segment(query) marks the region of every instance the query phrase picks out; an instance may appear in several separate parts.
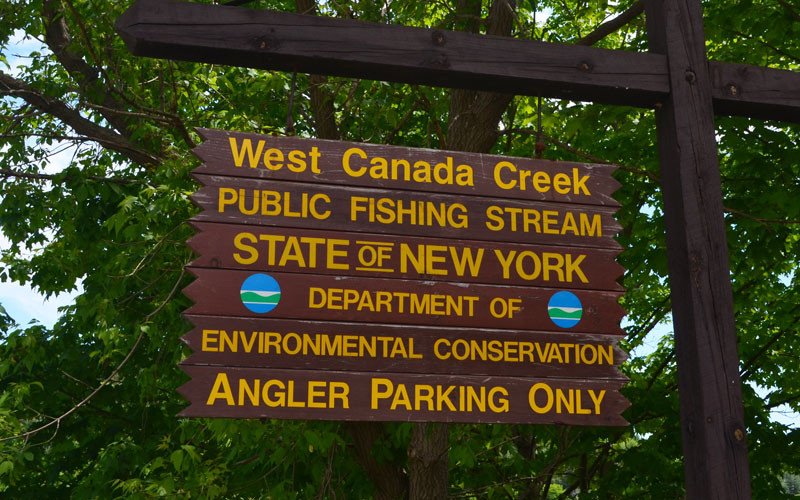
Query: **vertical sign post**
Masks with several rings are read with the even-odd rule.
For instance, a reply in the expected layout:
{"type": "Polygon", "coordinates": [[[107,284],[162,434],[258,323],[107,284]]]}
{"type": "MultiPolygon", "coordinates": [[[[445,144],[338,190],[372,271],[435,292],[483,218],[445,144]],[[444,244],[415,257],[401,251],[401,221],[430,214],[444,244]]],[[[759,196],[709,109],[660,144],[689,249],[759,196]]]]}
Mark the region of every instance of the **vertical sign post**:
{"type": "Polygon", "coordinates": [[[649,39],[652,51],[667,55],[670,69],[671,94],[656,114],[663,189],[672,296],[682,298],[673,302],[681,420],[687,493],[690,498],[750,498],[750,482],[739,371],[731,285],[712,104],[712,88],[706,55],[701,5],[693,0],[655,1],[646,2],[649,39]],[[728,457],[721,465],[712,464],[712,457],[728,457]]]}

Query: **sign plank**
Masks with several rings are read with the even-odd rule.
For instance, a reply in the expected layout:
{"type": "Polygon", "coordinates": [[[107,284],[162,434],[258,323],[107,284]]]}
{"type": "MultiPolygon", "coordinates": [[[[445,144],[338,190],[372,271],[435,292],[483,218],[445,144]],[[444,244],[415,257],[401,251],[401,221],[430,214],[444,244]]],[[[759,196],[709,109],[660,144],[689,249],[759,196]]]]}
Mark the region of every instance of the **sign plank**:
{"type": "Polygon", "coordinates": [[[321,226],[333,230],[426,236],[454,239],[469,239],[619,249],[619,245],[612,237],[622,228],[613,218],[615,208],[550,203],[389,190],[359,188],[218,176],[194,175],[205,186],[192,195],[192,200],[204,210],[191,220],[200,221],[315,229],[321,226]]]}
{"type": "Polygon", "coordinates": [[[269,273],[275,283],[260,288],[244,282],[255,273],[244,271],[197,268],[186,268],[198,278],[183,291],[195,304],[187,310],[186,314],[249,317],[272,317],[294,319],[488,328],[625,335],[618,323],[626,313],[617,302],[623,292],[581,290],[566,291],[550,288],[497,286],[492,285],[301,274],[269,273]],[[562,291],[572,296],[565,304],[553,296],[562,291]],[[254,296],[259,293],[267,295],[266,299],[254,296]],[[268,310],[262,314],[250,308],[268,310]]]}
{"type": "Polygon", "coordinates": [[[492,423],[556,423],[572,425],[617,426],[627,425],[621,414],[630,404],[618,391],[625,381],[596,381],[576,379],[543,379],[512,377],[460,376],[325,371],[236,368],[184,365],[183,370],[193,378],[178,390],[191,403],[179,416],[190,417],[267,418],[333,420],[426,421],[492,423]]]}
{"type": "Polygon", "coordinates": [[[550,161],[537,159],[326,140],[275,136],[207,129],[197,129],[205,141],[192,151],[205,163],[193,171],[197,174],[235,176],[380,188],[473,195],[619,207],[612,195],[621,185],[610,176],[618,167],[610,165],[550,161]]]}
{"type": "Polygon", "coordinates": [[[574,249],[556,246],[542,246],[411,237],[256,226],[194,222],[193,226],[201,231],[186,243],[200,255],[190,266],[259,271],[291,272],[353,276],[471,282],[477,283],[623,291],[617,280],[625,270],[613,260],[620,250],[586,248],[574,249]]]}
{"type": "Polygon", "coordinates": [[[617,368],[628,356],[615,344],[621,337],[605,335],[433,327],[356,323],[339,323],[261,318],[234,318],[230,317],[185,315],[196,326],[181,339],[195,351],[180,364],[189,365],[356,371],[540,377],[582,378],[628,380],[617,368]]]}

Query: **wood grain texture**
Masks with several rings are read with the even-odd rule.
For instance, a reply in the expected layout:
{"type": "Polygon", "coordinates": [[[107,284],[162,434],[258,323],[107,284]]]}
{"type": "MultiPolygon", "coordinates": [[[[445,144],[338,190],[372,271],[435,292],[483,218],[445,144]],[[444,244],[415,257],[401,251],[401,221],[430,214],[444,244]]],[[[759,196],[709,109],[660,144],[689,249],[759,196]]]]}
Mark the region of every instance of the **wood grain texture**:
{"type": "Polygon", "coordinates": [[[330,230],[491,241],[498,241],[615,249],[621,248],[613,237],[621,228],[613,216],[617,209],[608,207],[540,202],[394,190],[373,189],[235,177],[213,176],[194,174],[203,186],[190,197],[203,211],[191,220],[202,222],[214,222],[313,229],[323,227],[330,230]],[[399,206],[407,210],[403,216],[398,215],[399,206]],[[383,200],[385,211],[379,210],[379,200],[383,200]],[[304,217],[303,204],[309,208],[304,217]],[[443,216],[437,219],[431,211],[443,216]]]}
{"type": "Polygon", "coordinates": [[[181,339],[195,352],[180,363],[186,365],[201,365],[323,370],[423,373],[607,379],[627,380],[617,368],[628,356],[615,344],[622,336],[464,328],[431,327],[345,322],[341,323],[260,318],[243,318],[216,316],[202,316],[187,314],[186,318],[196,326],[181,339]],[[367,347],[359,347],[363,340],[367,347]]]}
{"type": "Polygon", "coordinates": [[[205,140],[192,151],[205,163],[195,169],[193,173],[379,188],[484,196],[619,207],[612,195],[621,186],[611,175],[618,167],[611,165],[556,161],[464,152],[292,137],[284,137],[210,129],[196,129],[205,140]],[[384,158],[390,165],[393,160],[406,160],[410,166],[396,168],[396,178],[377,178],[378,169],[370,165],[377,158],[384,158]],[[415,170],[427,168],[423,166],[415,167],[416,162],[423,162],[443,180],[450,183],[439,182],[433,174],[430,182],[415,182],[411,176],[415,170]],[[461,165],[466,165],[472,173],[472,185],[459,185],[454,178],[461,165]],[[292,163],[287,157],[292,150],[302,153],[302,172],[299,163],[292,163]],[[269,161],[270,167],[265,166],[265,157],[270,158],[269,149],[280,150],[280,160],[269,161]],[[244,140],[249,140],[255,163],[251,166],[250,157],[242,152],[244,140]],[[348,168],[360,175],[351,175],[342,167],[345,156],[348,160],[348,168]],[[559,186],[559,193],[552,185],[557,175],[563,184],[559,186]],[[359,153],[345,155],[353,147],[366,154],[366,159],[359,153]],[[312,149],[316,149],[317,158],[314,162],[309,157],[312,149]],[[238,168],[233,151],[240,155],[238,168]],[[535,175],[540,190],[532,183],[535,175]],[[231,138],[236,142],[235,150],[231,145],[231,138]],[[411,179],[403,179],[407,171],[411,179]],[[449,169],[451,178],[444,178],[449,169]],[[311,172],[315,167],[320,173],[311,172]]]}
{"type": "Polygon", "coordinates": [[[646,8],[651,50],[668,55],[671,76],[671,97],[657,113],[658,140],[660,152],[677,358],[687,499],[750,499],[750,484],[733,309],[733,303],[712,106],[712,89],[706,56],[701,6],[699,0],[648,0],[646,8]]]}
{"type": "MultiPolygon", "coordinates": [[[[665,100],[670,90],[666,58],[660,53],[639,53],[482,35],[232,7],[157,0],[139,0],[118,19],[116,28],[134,55],[239,66],[480,90],[522,95],[533,95],[612,104],[650,107],[665,100]]],[[[723,114],[800,123],[800,73],[724,62],[711,62],[712,78],[711,96],[716,112],[723,114]]]]}
{"type": "Polygon", "coordinates": [[[620,250],[481,242],[465,240],[446,240],[392,235],[196,222],[192,222],[200,232],[188,241],[187,245],[200,255],[190,266],[257,271],[306,273],[389,278],[414,279],[524,286],[542,286],[617,291],[624,290],[617,280],[622,276],[624,269],[614,260],[620,250]],[[335,257],[336,263],[346,263],[347,269],[327,267],[328,259],[333,257],[330,251],[346,253],[335,257]],[[336,242],[335,247],[329,247],[330,240],[336,242]]]}
{"type": "Polygon", "coordinates": [[[649,107],[668,93],[666,62],[664,56],[491,36],[241,8],[168,1],[139,0],[117,20],[117,30],[135,55],[259,68],[373,79],[516,94],[533,95],[649,107]]]}
{"type": "Polygon", "coordinates": [[[604,426],[623,426],[627,424],[621,414],[630,404],[618,391],[625,381],[570,379],[546,379],[510,377],[464,376],[345,372],[333,371],[236,368],[183,365],[183,370],[193,378],[178,390],[191,404],[178,415],[186,417],[274,418],[288,419],[387,421],[560,424],[604,426]],[[213,397],[209,405],[209,396],[222,389],[222,385],[216,385],[220,373],[227,380],[232,395],[231,404],[225,398],[213,397]],[[563,400],[557,405],[557,390],[572,399],[572,413],[566,410],[563,400]],[[406,399],[396,404],[395,395],[401,386],[406,390],[406,399]],[[533,400],[540,412],[532,411],[529,394],[536,385],[533,400]],[[598,398],[602,390],[602,398],[597,408],[593,402],[590,391],[598,398]],[[483,408],[468,391],[482,396],[483,408]],[[253,394],[249,395],[239,388],[244,383],[253,394]],[[331,392],[346,396],[332,399],[331,392]],[[262,387],[272,380],[266,392],[262,387]],[[263,401],[265,391],[267,400],[273,407],[263,401]],[[430,404],[423,397],[429,394],[430,404]],[[335,389],[330,383],[338,383],[335,389]]]}
{"type": "Polygon", "coordinates": [[[800,122],[800,73],[751,65],[710,61],[709,65],[714,111],[719,115],[742,116],[766,120],[773,120],[797,123],[800,122]]]}
{"type": "Polygon", "coordinates": [[[548,301],[559,289],[531,287],[518,287],[431,281],[344,277],[302,274],[270,273],[282,289],[280,301],[275,309],[265,314],[251,312],[242,302],[240,295],[241,286],[252,272],[186,267],[197,279],[184,290],[184,294],[196,303],[186,310],[186,314],[246,317],[269,317],[326,321],[345,321],[396,324],[467,327],[625,335],[619,324],[626,312],[617,302],[623,293],[585,290],[572,290],[582,304],[583,314],[576,326],[561,329],[548,316],[548,301]],[[377,292],[392,294],[391,301],[379,306],[377,292]],[[498,318],[504,309],[499,299],[512,302],[513,310],[498,318]],[[363,292],[371,292],[369,297],[363,298],[363,292]],[[350,303],[345,306],[345,295],[350,303]],[[352,293],[361,294],[357,299],[352,293]]]}

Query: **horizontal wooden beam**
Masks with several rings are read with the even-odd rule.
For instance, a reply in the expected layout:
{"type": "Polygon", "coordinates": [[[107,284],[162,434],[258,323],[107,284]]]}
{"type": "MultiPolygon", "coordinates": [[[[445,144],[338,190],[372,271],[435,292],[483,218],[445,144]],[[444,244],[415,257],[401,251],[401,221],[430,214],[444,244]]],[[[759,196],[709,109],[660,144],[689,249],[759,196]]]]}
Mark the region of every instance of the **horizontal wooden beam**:
{"type": "MultiPolygon", "coordinates": [[[[464,88],[650,108],[665,100],[670,90],[666,57],[660,54],[631,52],[474,34],[244,8],[163,0],[139,0],[117,20],[117,29],[134,55],[256,68],[371,79],[454,88],[464,88]]],[[[783,70],[711,61],[710,66],[714,109],[717,114],[753,117],[772,120],[800,122],[800,74],[783,70]]]]}
{"type": "Polygon", "coordinates": [[[540,95],[575,100],[651,107],[669,92],[665,56],[474,34],[244,8],[158,0],[139,0],[117,20],[117,30],[135,55],[257,68],[361,78],[456,88],[466,88],[526,95],[540,95]]]}
{"type": "Polygon", "coordinates": [[[715,113],[719,115],[736,116],[744,116],[761,119],[800,123],[800,73],[751,65],[728,63],[709,61],[709,72],[712,88],[712,100],[715,113]]]}

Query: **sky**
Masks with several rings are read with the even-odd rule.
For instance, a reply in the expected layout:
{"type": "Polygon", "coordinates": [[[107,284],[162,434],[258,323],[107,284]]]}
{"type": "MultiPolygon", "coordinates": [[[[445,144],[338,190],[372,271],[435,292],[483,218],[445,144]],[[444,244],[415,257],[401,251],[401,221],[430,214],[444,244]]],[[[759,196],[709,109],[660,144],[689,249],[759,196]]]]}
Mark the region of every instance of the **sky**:
{"type": "MultiPolygon", "coordinates": [[[[52,327],[59,315],[58,308],[73,303],[75,296],[80,293],[80,289],[52,297],[48,300],[27,285],[7,282],[0,284],[0,303],[9,315],[20,325],[26,325],[32,321],[36,321],[44,326],[52,327]]],[[[5,69],[14,76],[19,75],[21,68],[29,64],[28,55],[33,51],[43,52],[47,50],[36,40],[24,37],[22,32],[17,31],[12,38],[6,50],[2,51],[7,57],[9,68],[5,69]]],[[[55,144],[52,149],[56,150],[63,149],[63,151],[51,157],[50,161],[43,173],[53,174],[58,172],[68,165],[72,157],[73,148],[64,149],[65,145],[61,144],[55,144]]],[[[0,231],[0,250],[4,250],[10,247],[11,243],[0,231]]]]}

